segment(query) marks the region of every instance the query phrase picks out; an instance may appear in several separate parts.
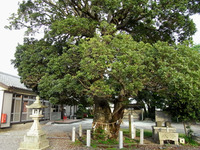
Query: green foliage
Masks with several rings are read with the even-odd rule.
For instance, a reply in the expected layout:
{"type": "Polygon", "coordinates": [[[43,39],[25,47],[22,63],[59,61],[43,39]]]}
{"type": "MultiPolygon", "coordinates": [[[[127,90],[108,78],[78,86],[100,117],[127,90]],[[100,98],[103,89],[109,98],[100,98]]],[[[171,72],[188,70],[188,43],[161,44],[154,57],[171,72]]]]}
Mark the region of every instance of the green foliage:
{"type": "Polygon", "coordinates": [[[145,62],[146,66],[145,71],[146,75],[148,78],[143,90],[138,95],[137,99],[141,101],[146,103],[150,107],[156,106],[168,111],[175,116],[179,117],[182,120],[198,120],[199,116],[199,98],[200,94],[198,89],[200,84],[199,80],[200,76],[199,63],[199,52],[195,51],[187,46],[187,44],[180,45],[170,46],[166,43],[162,42],[158,42],[153,45],[153,48],[146,52],[145,62]]]}
{"type": "Polygon", "coordinates": [[[142,88],[142,81],[144,77],[141,73],[144,67],[141,63],[142,63],[143,56],[139,53],[142,49],[141,47],[145,45],[144,43],[137,43],[133,41],[131,37],[125,34],[120,34],[113,37],[113,36],[108,35],[101,37],[98,36],[90,39],[89,41],[84,41],[77,47],[77,51],[79,51],[82,56],[82,59],[80,63],[80,71],[77,72],[76,79],[81,80],[81,84],[88,88],[87,95],[102,96],[106,97],[110,95],[119,95],[122,89],[124,90],[125,94],[130,95],[136,95],[137,90],[142,88]]]}
{"type": "Polygon", "coordinates": [[[192,138],[188,137],[189,136],[184,136],[185,140],[186,143],[192,146],[200,146],[200,144],[192,138]]]}
{"type": "Polygon", "coordinates": [[[125,137],[125,140],[123,141],[125,144],[129,144],[127,143],[132,144],[136,144],[136,141],[135,140],[128,137],[125,137]]]}
{"type": "Polygon", "coordinates": [[[105,131],[105,130],[100,127],[98,128],[93,132],[93,137],[94,135],[95,139],[97,139],[101,141],[105,141],[106,136],[105,131]]]}
{"type": "Polygon", "coordinates": [[[191,126],[187,125],[189,126],[186,126],[187,132],[187,137],[191,139],[192,139],[193,133],[192,128],[191,130],[191,126]]]}
{"type": "Polygon", "coordinates": [[[105,141],[105,139],[100,139],[98,140],[93,141],[93,145],[94,143],[99,144],[112,145],[118,144],[118,141],[114,139],[109,139],[105,141]]]}
{"type": "Polygon", "coordinates": [[[83,146],[83,143],[81,141],[77,140],[74,141],[76,142],[71,143],[75,146],[83,146]]]}
{"type": "Polygon", "coordinates": [[[184,138],[187,145],[196,146],[200,146],[200,144],[196,141],[195,141],[193,136],[188,136],[184,134],[179,134],[179,137],[184,138]]]}
{"type": "MultiPolygon", "coordinates": [[[[144,130],[144,138],[152,137],[152,131],[148,130],[144,130]]],[[[129,129],[119,129],[124,132],[122,133],[127,136],[130,136],[129,129]]],[[[140,135],[140,131],[138,128],[136,131],[136,137],[139,137],[140,135]]]]}
{"type": "Polygon", "coordinates": [[[81,104],[79,104],[78,107],[77,113],[76,111],[77,118],[83,118],[84,116],[84,114],[88,114],[88,112],[85,107],[81,104]]]}
{"type": "Polygon", "coordinates": [[[200,52],[200,44],[196,45],[191,48],[196,51],[200,52]]]}
{"type": "Polygon", "coordinates": [[[157,106],[162,107],[183,120],[197,120],[200,114],[199,110],[200,104],[199,99],[200,93],[200,87],[199,52],[191,49],[187,43],[175,45],[174,43],[189,40],[196,30],[193,21],[188,17],[199,11],[199,1],[193,1],[185,0],[180,2],[171,0],[167,1],[131,0],[116,0],[112,1],[108,0],[99,1],[99,0],[78,1],[66,0],[23,0],[19,5],[18,12],[10,17],[10,24],[7,28],[16,29],[27,28],[27,34],[34,34],[42,31],[44,34],[43,38],[38,40],[29,38],[25,39],[23,44],[18,46],[13,63],[18,70],[21,80],[27,87],[31,88],[43,98],[48,99],[53,103],[67,104],[72,105],[80,103],[84,104],[84,106],[93,104],[94,97],[102,97],[117,107],[119,103],[122,103],[122,108],[118,111],[122,112],[130,98],[136,98],[140,102],[149,104],[149,109],[152,105],[152,110],[157,106]]]}
{"type": "MultiPolygon", "coordinates": [[[[53,1],[47,0],[29,0],[27,1],[23,0],[19,5],[18,12],[10,17],[10,25],[6,27],[11,28],[18,29],[25,27],[27,28],[27,34],[37,33],[42,27],[45,31],[46,35],[50,35],[54,37],[58,34],[60,37],[67,36],[80,36],[92,37],[102,22],[106,22],[109,24],[114,24],[117,30],[125,31],[133,36],[134,40],[153,43],[159,40],[173,42],[177,36],[179,41],[190,39],[196,30],[193,21],[188,17],[191,15],[200,11],[199,9],[200,3],[198,0],[185,0],[180,3],[179,1],[152,1],[144,0],[140,1],[136,0],[129,1],[125,0],[105,0],[101,1],[95,0],[84,1],[80,0],[75,1],[69,0],[57,0],[53,1]]],[[[101,29],[102,33],[103,34],[107,33],[106,28],[101,29]]]]}

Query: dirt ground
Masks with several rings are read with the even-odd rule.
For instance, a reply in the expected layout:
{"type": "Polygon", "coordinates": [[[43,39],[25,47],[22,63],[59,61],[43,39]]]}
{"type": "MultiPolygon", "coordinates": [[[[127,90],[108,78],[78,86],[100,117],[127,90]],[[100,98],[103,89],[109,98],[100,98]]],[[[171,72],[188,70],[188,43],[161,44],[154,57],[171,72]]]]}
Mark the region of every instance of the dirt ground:
{"type": "MultiPolygon", "coordinates": [[[[42,125],[43,130],[46,132],[50,145],[50,147],[46,149],[49,150],[99,150],[103,150],[106,148],[97,148],[87,147],[84,145],[77,144],[77,142],[73,143],[71,140],[71,130],[72,126],[76,126],[77,131],[78,129],[79,123],[69,124],[62,124],[58,125],[54,124],[44,123],[42,125]]],[[[0,141],[1,145],[0,146],[0,150],[16,150],[19,148],[19,144],[22,140],[23,142],[23,137],[30,128],[32,124],[33,123],[26,123],[28,124],[13,125],[12,128],[5,129],[1,129],[0,132],[0,141]]],[[[158,144],[155,143],[152,139],[153,138],[146,138],[144,141],[144,145],[139,145],[139,144],[132,146],[128,148],[126,144],[124,144],[124,149],[145,150],[200,150],[200,147],[195,147],[189,146],[183,145],[185,146],[179,145],[179,146],[167,144],[162,146],[158,144]]],[[[90,125],[92,123],[86,121],[85,123],[84,121],[80,123],[84,126],[84,129],[91,128],[90,125]]],[[[118,145],[114,145],[116,146],[110,147],[110,149],[118,148],[118,145]]],[[[139,141],[139,137],[137,137],[138,139],[139,141]]]]}

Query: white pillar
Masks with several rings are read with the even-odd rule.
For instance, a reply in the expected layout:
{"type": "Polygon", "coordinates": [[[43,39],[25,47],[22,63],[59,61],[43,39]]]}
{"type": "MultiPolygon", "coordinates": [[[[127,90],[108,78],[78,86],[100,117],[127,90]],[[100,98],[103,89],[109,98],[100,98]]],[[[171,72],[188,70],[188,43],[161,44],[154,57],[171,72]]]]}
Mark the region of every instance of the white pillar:
{"type": "Polygon", "coordinates": [[[131,137],[132,129],[133,119],[133,115],[129,114],[129,131],[131,137]]]}
{"type": "Polygon", "coordinates": [[[144,144],[144,141],[143,143],[144,139],[144,129],[140,129],[140,144],[144,144]]]}
{"type": "Polygon", "coordinates": [[[141,118],[142,122],[144,119],[144,108],[142,108],[141,111],[142,111],[141,118]]]}
{"type": "Polygon", "coordinates": [[[123,147],[123,131],[119,131],[119,149],[122,149],[123,147]]]}
{"type": "Polygon", "coordinates": [[[169,127],[167,125],[166,129],[168,133],[169,131],[169,127]]]}
{"type": "Polygon", "coordinates": [[[87,147],[90,147],[91,143],[91,134],[90,130],[87,130],[87,147]]]}
{"type": "MultiPolygon", "coordinates": [[[[3,101],[4,91],[1,91],[0,89],[0,120],[1,120],[2,112],[3,101]]],[[[0,121],[0,126],[1,124],[1,123],[0,121]]]]}
{"type": "Polygon", "coordinates": [[[131,139],[134,139],[136,136],[136,130],[133,123],[131,126],[131,139]]]}
{"type": "Polygon", "coordinates": [[[72,130],[72,142],[75,142],[75,127],[73,127],[72,130]]]}
{"type": "Polygon", "coordinates": [[[79,128],[79,136],[82,137],[82,125],[80,123],[79,128]]]}

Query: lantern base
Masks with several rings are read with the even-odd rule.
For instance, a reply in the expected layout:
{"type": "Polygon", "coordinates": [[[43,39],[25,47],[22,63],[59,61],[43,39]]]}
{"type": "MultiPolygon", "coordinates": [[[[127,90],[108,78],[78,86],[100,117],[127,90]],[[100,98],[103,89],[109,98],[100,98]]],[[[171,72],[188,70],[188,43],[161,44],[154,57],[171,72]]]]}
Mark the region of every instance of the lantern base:
{"type": "Polygon", "coordinates": [[[40,134],[38,135],[25,135],[24,137],[24,141],[20,143],[20,148],[19,146],[18,150],[44,150],[49,147],[49,142],[46,137],[46,134],[40,134]]]}

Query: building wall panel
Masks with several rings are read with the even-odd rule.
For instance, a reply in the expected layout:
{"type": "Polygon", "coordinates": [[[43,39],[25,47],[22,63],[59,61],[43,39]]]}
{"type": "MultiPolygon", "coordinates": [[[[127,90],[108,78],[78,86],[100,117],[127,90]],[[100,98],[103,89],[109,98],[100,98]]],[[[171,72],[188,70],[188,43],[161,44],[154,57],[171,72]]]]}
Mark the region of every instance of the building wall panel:
{"type": "Polygon", "coordinates": [[[10,127],[11,113],[12,99],[12,95],[14,94],[10,93],[6,93],[5,91],[3,98],[3,106],[2,113],[7,115],[7,119],[6,123],[2,123],[1,126],[1,128],[8,127],[10,127]]]}

